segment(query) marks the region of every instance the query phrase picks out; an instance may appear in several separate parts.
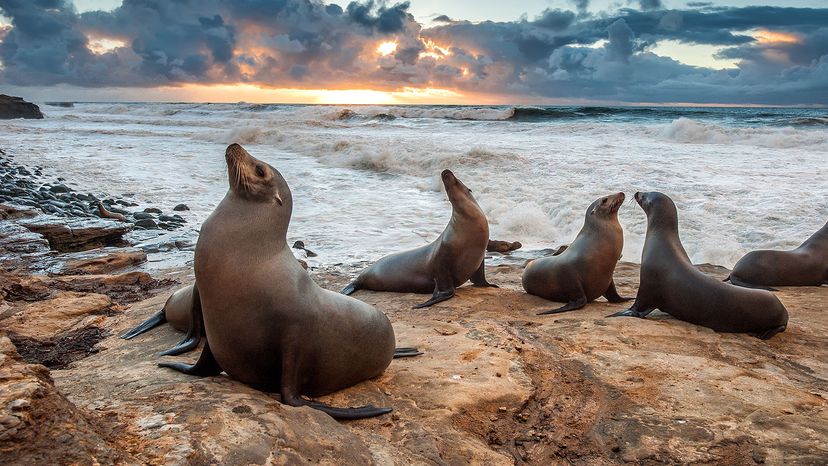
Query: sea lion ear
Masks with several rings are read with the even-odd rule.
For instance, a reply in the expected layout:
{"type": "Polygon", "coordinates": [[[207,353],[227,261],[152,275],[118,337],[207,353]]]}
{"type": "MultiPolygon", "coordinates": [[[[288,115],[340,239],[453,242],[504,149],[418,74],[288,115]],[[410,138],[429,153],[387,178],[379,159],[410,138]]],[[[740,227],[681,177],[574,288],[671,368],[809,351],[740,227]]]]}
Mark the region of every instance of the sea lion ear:
{"type": "Polygon", "coordinates": [[[596,206],[591,210],[590,214],[593,215],[594,215],[596,211],[598,206],[596,206]]]}
{"type": "Polygon", "coordinates": [[[274,199],[281,207],[283,204],[283,202],[279,193],[277,191],[276,194],[274,195],[274,199]]]}

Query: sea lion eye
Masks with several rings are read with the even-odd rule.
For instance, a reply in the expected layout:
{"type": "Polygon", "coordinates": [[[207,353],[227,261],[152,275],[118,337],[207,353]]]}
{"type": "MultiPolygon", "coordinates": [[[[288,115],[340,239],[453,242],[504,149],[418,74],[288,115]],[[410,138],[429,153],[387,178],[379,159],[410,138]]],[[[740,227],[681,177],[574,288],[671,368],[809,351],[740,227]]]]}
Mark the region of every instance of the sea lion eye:
{"type": "Polygon", "coordinates": [[[262,177],[266,176],[265,175],[263,168],[260,166],[256,166],[256,172],[257,176],[262,177]]]}
{"type": "Polygon", "coordinates": [[[603,198],[601,201],[602,206],[604,204],[606,204],[607,200],[607,198],[603,198]]]}

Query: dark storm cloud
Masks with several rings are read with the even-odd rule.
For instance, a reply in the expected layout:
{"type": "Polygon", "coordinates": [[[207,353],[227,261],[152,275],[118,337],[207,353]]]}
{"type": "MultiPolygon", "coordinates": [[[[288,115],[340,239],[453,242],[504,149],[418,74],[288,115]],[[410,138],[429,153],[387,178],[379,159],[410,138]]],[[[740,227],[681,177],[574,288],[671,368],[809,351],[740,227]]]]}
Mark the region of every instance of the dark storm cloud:
{"type": "Polygon", "coordinates": [[[12,21],[10,27],[0,29],[0,82],[19,85],[144,86],[192,83],[252,83],[275,87],[399,89],[403,87],[440,87],[485,93],[630,101],[698,101],[748,103],[828,103],[828,8],[712,7],[712,3],[690,2],[685,10],[666,10],[660,0],[629,0],[639,7],[590,14],[588,0],[572,0],[573,11],[549,8],[536,17],[510,22],[473,22],[453,20],[444,15],[433,18],[434,27],[423,29],[408,11],[409,2],[362,1],[349,3],[345,8],[315,0],[125,0],[114,11],[77,13],[69,2],[58,0],[0,0],[1,13],[12,21]],[[736,69],[716,70],[691,66],[651,53],[654,46],[665,40],[722,47],[719,57],[739,61],[736,69]],[[95,41],[102,38],[120,41],[123,45],[101,53],[95,41]],[[396,41],[397,49],[385,57],[376,52],[379,42],[396,41]],[[757,40],[756,29],[769,31],[767,40],[757,40]]]}

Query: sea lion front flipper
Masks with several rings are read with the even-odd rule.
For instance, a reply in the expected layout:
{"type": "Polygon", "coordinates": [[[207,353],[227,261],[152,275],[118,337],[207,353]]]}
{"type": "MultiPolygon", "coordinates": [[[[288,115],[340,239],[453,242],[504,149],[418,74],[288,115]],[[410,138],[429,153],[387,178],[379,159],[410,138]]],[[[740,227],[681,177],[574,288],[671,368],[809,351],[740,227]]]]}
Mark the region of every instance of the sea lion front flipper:
{"type": "Polygon", "coordinates": [[[613,280],[612,279],[607,290],[603,295],[607,300],[608,302],[613,303],[618,303],[628,301],[635,298],[627,297],[623,297],[619,295],[617,291],[613,280]]]}
{"type": "Polygon", "coordinates": [[[324,412],[335,419],[357,419],[368,418],[390,413],[393,408],[379,408],[372,405],[368,405],[360,407],[342,408],[333,407],[323,403],[304,399],[299,394],[299,366],[292,351],[285,351],[282,357],[282,368],[280,393],[282,403],[295,407],[307,406],[324,412]]]}
{"type": "Polygon", "coordinates": [[[193,365],[182,363],[162,362],[158,363],[159,367],[163,367],[170,368],[189,375],[202,376],[214,376],[219,374],[223,371],[212,354],[209,345],[209,341],[207,341],[197,362],[193,365]]]}
{"type": "Polygon", "coordinates": [[[575,310],[585,307],[587,303],[587,298],[583,295],[575,300],[569,302],[565,305],[559,308],[554,309],[540,312],[535,315],[544,315],[555,314],[575,310]]]}
{"type": "Polygon", "coordinates": [[[562,253],[567,249],[568,249],[568,245],[561,245],[556,251],[552,253],[552,256],[556,256],[561,254],[562,253]]]}
{"type": "Polygon", "coordinates": [[[485,277],[485,258],[481,263],[478,269],[474,272],[470,278],[471,283],[475,286],[480,287],[487,287],[500,288],[496,285],[488,282],[485,277]]]}
{"type": "Polygon", "coordinates": [[[174,347],[160,353],[160,356],[174,355],[178,355],[196,348],[199,343],[201,338],[204,333],[203,318],[199,293],[197,283],[194,282],[192,296],[192,306],[190,314],[190,322],[187,333],[180,343],[174,347]]]}
{"type": "Polygon", "coordinates": [[[758,289],[775,292],[778,291],[777,289],[760,285],[756,285],[744,282],[736,278],[731,275],[729,278],[731,284],[737,286],[754,289],[758,289]]]}
{"type": "Polygon", "coordinates": [[[424,354],[416,348],[412,347],[399,347],[395,349],[393,357],[394,359],[398,358],[411,357],[416,356],[424,354]]]}
{"type": "Polygon", "coordinates": [[[455,292],[455,288],[453,284],[449,282],[447,288],[441,289],[440,283],[440,279],[436,277],[435,282],[435,288],[431,299],[423,303],[413,306],[414,309],[418,309],[431,306],[432,305],[449,299],[454,296],[455,292]]]}
{"type": "Polygon", "coordinates": [[[125,333],[120,338],[127,340],[131,339],[153,328],[166,322],[165,310],[162,309],[137,326],[125,333]]]}
{"type": "Polygon", "coordinates": [[[655,308],[651,308],[643,310],[637,310],[635,304],[629,309],[620,311],[612,314],[606,317],[620,317],[624,316],[633,317],[644,318],[648,315],[655,310],[655,308]]]}
{"type": "Polygon", "coordinates": [[[782,325],[765,331],[760,333],[750,333],[750,335],[758,338],[762,340],[766,340],[770,338],[778,333],[783,331],[786,329],[786,325],[782,325]]]}

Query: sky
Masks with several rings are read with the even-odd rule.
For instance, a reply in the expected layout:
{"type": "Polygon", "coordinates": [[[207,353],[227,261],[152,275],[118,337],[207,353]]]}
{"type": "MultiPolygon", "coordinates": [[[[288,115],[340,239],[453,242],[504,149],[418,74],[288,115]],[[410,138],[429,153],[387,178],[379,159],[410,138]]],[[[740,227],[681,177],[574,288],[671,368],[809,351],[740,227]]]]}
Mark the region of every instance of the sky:
{"type": "Polygon", "coordinates": [[[828,0],[733,0],[722,2],[663,0],[471,0],[351,1],[287,0],[0,0],[0,91],[34,100],[125,101],[178,101],[390,104],[398,103],[513,104],[828,105],[828,0]]]}

